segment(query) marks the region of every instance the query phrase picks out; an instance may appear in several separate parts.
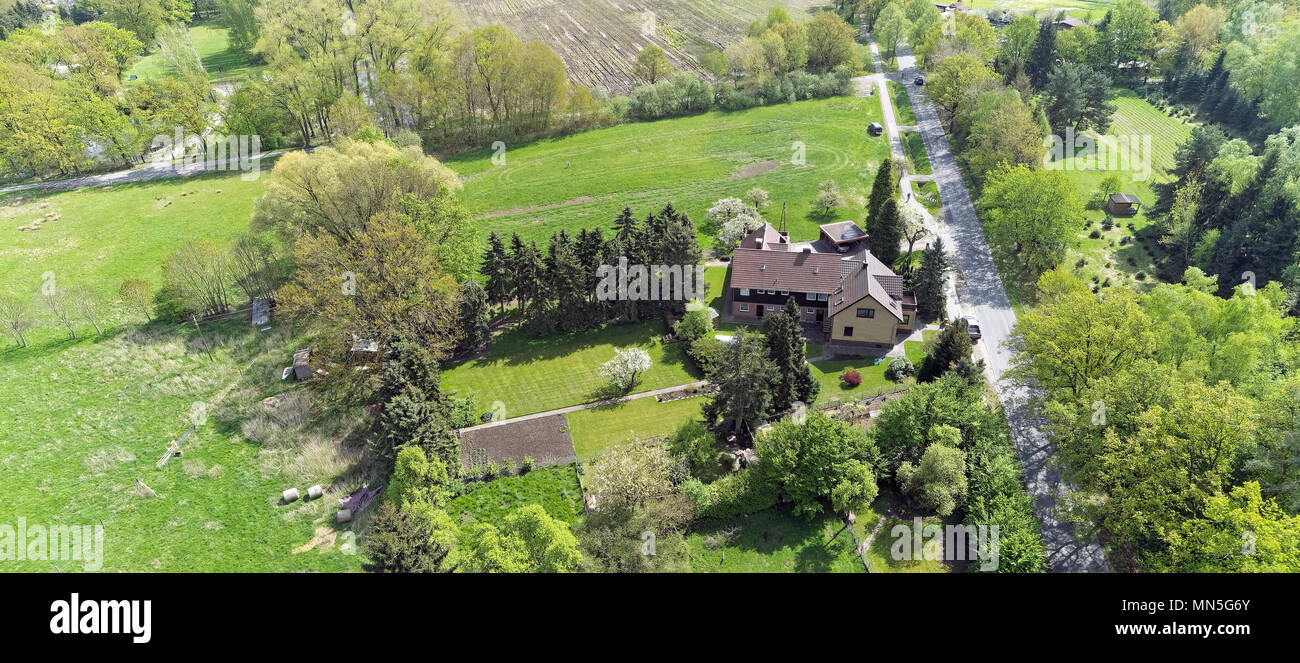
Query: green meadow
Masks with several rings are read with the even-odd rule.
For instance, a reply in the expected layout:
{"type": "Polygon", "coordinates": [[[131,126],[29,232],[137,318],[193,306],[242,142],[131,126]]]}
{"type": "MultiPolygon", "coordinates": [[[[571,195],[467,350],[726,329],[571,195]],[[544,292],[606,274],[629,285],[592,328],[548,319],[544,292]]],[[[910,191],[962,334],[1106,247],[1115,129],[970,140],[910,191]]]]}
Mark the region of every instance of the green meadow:
{"type": "Polygon", "coordinates": [[[705,243],[712,245],[714,232],[705,226],[705,212],[718,198],[743,196],[753,186],[768,190],[772,204],[763,213],[771,223],[778,223],[785,203],[787,226],[794,241],[816,239],[818,224],[858,217],[875,171],[889,150],[884,137],[867,136],[866,124],[881,121],[879,101],[873,98],[840,97],[627,125],[507,146],[495,166],[490,146],[451,158],[446,163],[463,178],[464,199],[479,221],[480,233],[518,234],[540,242],[562,227],[572,233],[582,228],[608,227],[625,205],[642,218],[670,203],[694,219],[705,243]],[[835,179],[847,204],[825,216],[810,208],[820,181],[835,179]]]}

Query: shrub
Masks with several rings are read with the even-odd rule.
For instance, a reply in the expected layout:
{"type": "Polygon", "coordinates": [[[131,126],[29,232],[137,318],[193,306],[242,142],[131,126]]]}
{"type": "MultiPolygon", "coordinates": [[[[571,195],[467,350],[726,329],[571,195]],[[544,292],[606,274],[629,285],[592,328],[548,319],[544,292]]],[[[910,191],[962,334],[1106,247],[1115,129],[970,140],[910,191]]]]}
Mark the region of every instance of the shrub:
{"type": "Polygon", "coordinates": [[[910,360],[905,357],[900,357],[890,362],[885,371],[885,377],[890,380],[895,382],[899,382],[915,373],[915,367],[910,360]]]}
{"type": "Polygon", "coordinates": [[[711,370],[722,349],[723,343],[712,336],[706,335],[700,337],[691,343],[687,350],[687,354],[702,372],[707,375],[711,370]]]}
{"type": "Polygon", "coordinates": [[[856,370],[850,369],[841,374],[841,381],[845,384],[856,387],[861,384],[861,374],[856,370]]]}
{"type": "Polygon", "coordinates": [[[1089,234],[1089,238],[1095,239],[1099,239],[1101,237],[1101,233],[1098,229],[1093,229],[1089,234]]]}
{"type": "Polygon", "coordinates": [[[674,332],[679,339],[688,343],[692,342],[712,331],[712,323],[709,311],[706,308],[689,312],[674,325],[674,332]]]}
{"type": "Polygon", "coordinates": [[[535,459],[530,456],[525,456],[521,465],[521,474],[525,474],[535,469],[536,463],[535,459]]]}
{"type": "Polygon", "coordinates": [[[692,420],[681,425],[666,442],[665,446],[672,455],[683,463],[691,476],[704,481],[710,481],[718,477],[722,468],[719,457],[722,452],[713,433],[696,421],[692,420]]]}
{"type": "Polygon", "coordinates": [[[1145,280],[1146,276],[1145,272],[1139,272],[1137,273],[1135,278],[1138,280],[1145,280]]]}
{"type": "Polygon", "coordinates": [[[723,476],[713,483],[705,484],[696,479],[692,479],[682,484],[682,490],[691,504],[696,517],[702,519],[725,519],[758,512],[775,506],[778,498],[777,488],[762,479],[761,474],[753,469],[746,469],[723,476]]]}

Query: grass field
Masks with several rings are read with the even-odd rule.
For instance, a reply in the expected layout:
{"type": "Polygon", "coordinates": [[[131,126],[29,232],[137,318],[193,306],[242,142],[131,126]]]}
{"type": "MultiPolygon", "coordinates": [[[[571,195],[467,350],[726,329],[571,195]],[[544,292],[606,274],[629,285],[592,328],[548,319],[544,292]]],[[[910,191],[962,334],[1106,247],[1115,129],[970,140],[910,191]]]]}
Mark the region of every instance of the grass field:
{"type": "Polygon", "coordinates": [[[585,461],[617,445],[669,434],[676,430],[681,424],[691,419],[698,419],[706,397],[697,396],[661,403],[650,397],[633,400],[617,404],[568,413],[567,418],[575,452],[579,460],[585,461]]]}
{"type": "Polygon", "coordinates": [[[778,507],[753,514],[711,524],[692,533],[686,538],[692,571],[702,572],[785,573],[856,573],[865,571],[862,561],[855,553],[852,534],[836,516],[826,515],[811,519],[797,518],[786,509],[778,507]]]}
{"type": "MultiPolygon", "coordinates": [[[[223,242],[247,228],[253,205],[263,191],[266,175],[254,181],[242,181],[238,174],[222,173],[54,193],[21,192],[0,195],[0,292],[33,299],[50,273],[58,285],[86,284],[109,302],[111,306],[100,327],[112,328],[124,322],[145,322],[142,313],[125,310],[118,302],[117,292],[123,278],[144,278],[156,287],[161,284],[161,267],[165,255],[190,238],[208,238],[223,242]],[[33,231],[20,231],[16,228],[51,212],[62,216],[33,231]]],[[[46,325],[29,333],[29,341],[36,345],[67,335],[53,326],[46,325]]],[[[77,327],[93,332],[89,323],[82,321],[77,327]]]]}
{"type": "Polygon", "coordinates": [[[720,112],[656,122],[626,125],[506,147],[505,165],[493,166],[490,149],[475,150],[452,158],[446,164],[462,176],[466,203],[479,220],[481,234],[518,232],[526,239],[537,239],[541,246],[550,234],[564,227],[572,234],[581,228],[608,227],[625,205],[642,218],[670,202],[694,219],[706,245],[712,245],[716,230],[705,228],[705,212],[718,198],[742,196],[751,187],[760,186],[772,194],[764,217],[776,224],[784,202],[792,241],[816,239],[818,224],[858,217],[876,169],[887,154],[887,142],[870,139],[863,127],[881,118],[877,99],[847,97],[797,102],[730,113],[720,112]],[[810,208],[821,181],[834,178],[846,200],[844,207],[823,217],[810,208]]]}
{"type": "MultiPolygon", "coordinates": [[[[15,525],[20,517],[30,525],[104,525],[104,571],[339,571],[359,569],[360,557],[340,552],[344,529],[334,526],[332,505],[341,492],[355,488],[344,477],[361,452],[342,444],[343,431],[324,420],[284,444],[258,446],[245,442],[240,427],[249,405],[293,385],[279,382],[280,366],[287,365],[297,340],[284,327],[260,334],[240,322],[205,330],[217,361],[209,362],[194,343],[193,328],[159,326],[0,352],[0,419],[4,419],[4,435],[0,437],[0,469],[4,474],[5,498],[0,504],[0,523],[15,525]],[[293,486],[303,493],[315,483],[332,491],[323,499],[280,506],[280,492],[293,486]],[[167,445],[188,428],[199,411],[203,423],[162,470],[154,468],[167,445]],[[136,493],[136,479],[142,479],[159,497],[143,497],[136,493]]],[[[0,571],[83,571],[79,562],[32,561],[0,564],[0,571]]]]}
{"type": "Polygon", "coordinates": [[[583,517],[582,494],[573,464],[536,469],[523,475],[501,477],[477,486],[469,492],[454,499],[447,508],[448,514],[464,522],[470,520],[490,523],[499,526],[503,523],[506,515],[518,507],[530,504],[539,504],[553,517],[572,524],[583,517]]]}
{"type": "Polygon", "coordinates": [[[1001,8],[1010,10],[1018,14],[1055,16],[1059,11],[1064,10],[1070,15],[1085,20],[1096,21],[1101,19],[1108,10],[1114,7],[1115,0],[1080,0],[1062,3],[1058,0],[971,0],[966,4],[974,9],[982,11],[1001,8]]]}
{"type": "Polygon", "coordinates": [[[702,72],[698,59],[705,53],[742,39],[750,22],[766,15],[771,6],[782,5],[796,19],[811,8],[827,5],[823,0],[660,0],[642,5],[614,4],[599,0],[568,0],[558,4],[550,0],[463,0],[456,3],[468,25],[476,27],[498,23],[504,24],[526,41],[539,40],[551,47],[565,62],[570,78],[579,83],[617,93],[631,89],[635,83],[632,66],[636,56],[645,46],[653,44],[663,49],[677,69],[702,72]]]}
{"type": "Polygon", "coordinates": [[[463,396],[472,396],[480,409],[487,410],[492,403],[500,401],[508,418],[599,400],[611,396],[597,372],[601,365],[614,357],[617,349],[637,346],[650,354],[652,366],[635,387],[633,393],[688,383],[698,380],[681,344],[663,345],[658,340],[661,322],[653,321],[635,324],[613,325],[598,330],[540,338],[532,337],[521,331],[508,331],[496,337],[487,356],[448,368],[442,375],[444,388],[463,396]]]}
{"type": "Polygon", "coordinates": [[[912,165],[911,173],[916,174],[930,174],[932,171],[927,153],[924,146],[922,134],[918,132],[909,132],[902,135],[904,151],[912,165]]]}
{"type": "MultiPolygon", "coordinates": [[[[1108,214],[1099,204],[1093,203],[1085,216],[1092,224],[1078,229],[1078,245],[1067,258],[1067,263],[1086,279],[1127,285],[1141,289],[1143,284],[1155,281],[1152,254],[1161,255],[1144,209],[1132,217],[1117,217],[1115,228],[1102,231],[1100,221],[1108,214]],[[1120,244],[1126,236],[1134,237],[1132,243],[1120,244]],[[1092,230],[1100,230],[1098,238],[1089,237],[1092,230]],[[1139,272],[1146,278],[1137,279],[1139,272]]],[[[1178,145],[1190,135],[1193,126],[1169,116],[1126,88],[1117,88],[1112,100],[1117,107],[1108,136],[1151,136],[1150,175],[1133,169],[1116,171],[1123,182],[1123,191],[1137,196],[1145,207],[1156,201],[1151,184],[1171,181],[1170,169],[1174,166],[1173,155],[1178,145]]],[[[1095,192],[1106,172],[1076,168],[1077,158],[1065,161],[1066,173],[1076,185],[1076,194],[1086,201],[1096,199],[1095,192]]]]}
{"type": "MultiPolygon", "coordinates": [[[[210,23],[199,23],[191,26],[189,30],[190,39],[206,71],[210,82],[217,83],[246,78],[260,69],[260,67],[252,65],[248,54],[230,49],[227,34],[227,29],[210,23]]],[[[125,75],[127,84],[155,79],[175,72],[175,68],[155,52],[140,59],[125,75]],[[130,75],[135,75],[138,81],[130,81],[130,75]]]]}
{"type": "Polygon", "coordinates": [[[896,119],[899,125],[912,125],[916,124],[916,119],[910,104],[910,99],[907,94],[907,91],[904,85],[896,81],[888,80],[887,83],[891,100],[894,107],[896,119]]]}

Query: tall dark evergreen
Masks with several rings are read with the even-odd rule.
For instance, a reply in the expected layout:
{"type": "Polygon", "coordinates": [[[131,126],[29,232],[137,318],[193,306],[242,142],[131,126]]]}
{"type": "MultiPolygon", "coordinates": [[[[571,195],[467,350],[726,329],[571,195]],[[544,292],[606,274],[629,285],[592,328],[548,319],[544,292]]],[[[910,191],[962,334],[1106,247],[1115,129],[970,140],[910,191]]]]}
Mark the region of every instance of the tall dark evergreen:
{"type": "Polygon", "coordinates": [[[583,273],[583,266],[574,245],[564,231],[559,231],[553,240],[548,258],[548,267],[547,276],[549,296],[556,301],[554,320],[564,331],[575,331],[589,325],[587,288],[583,273]]]}
{"type": "Polygon", "coordinates": [[[896,195],[896,180],[893,170],[893,163],[890,157],[885,158],[877,172],[867,204],[867,214],[864,227],[869,236],[875,234],[875,223],[880,207],[889,199],[896,195]]]}
{"type": "Polygon", "coordinates": [[[935,380],[949,372],[955,372],[971,382],[980,381],[981,368],[972,361],[971,356],[973,346],[969,335],[967,322],[963,319],[956,319],[949,323],[942,331],[927,355],[918,372],[917,379],[921,382],[929,382],[935,380]]]}
{"type": "Polygon", "coordinates": [[[490,341],[490,305],[486,292],[476,279],[470,278],[461,286],[459,300],[459,318],[462,328],[465,332],[465,348],[474,352],[487,348],[490,341]]]}
{"type": "Polygon", "coordinates": [[[776,412],[788,410],[795,402],[810,404],[815,398],[820,385],[811,376],[810,368],[805,359],[805,343],[800,322],[800,310],[793,297],[787,300],[783,312],[765,316],[763,327],[769,355],[776,370],[776,375],[772,385],[771,409],[776,412]]]}
{"type": "Polygon", "coordinates": [[[922,253],[921,263],[915,278],[913,289],[917,302],[918,315],[926,319],[932,319],[942,314],[946,307],[945,284],[949,267],[949,263],[941,238],[937,238],[922,253]]]}
{"type": "Polygon", "coordinates": [[[1051,68],[1056,58],[1056,35],[1057,29],[1052,20],[1045,18],[1040,21],[1040,29],[1030,56],[1026,65],[1026,73],[1035,89],[1040,90],[1046,85],[1051,68]]]}
{"type": "Polygon", "coordinates": [[[422,345],[396,334],[386,342],[379,387],[374,397],[382,409],[376,421],[370,445],[372,455],[381,468],[391,471],[398,449],[408,445],[420,446],[430,455],[437,455],[454,473],[460,469],[459,440],[451,431],[449,399],[442,393],[440,370],[437,363],[422,345]]]}
{"type": "Polygon", "coordinates": [[[718,390],[703,408],[705,419],[711,424],[719,421],[734,434],[752,432],[757,422],[768,414],[772,396],[772,386],[777,377],[777,370],[771,360],[764,339],[741,330],[732,341],[723,345],[709,374],[710,381],[718,390]]]}
{"type": "Polygon", "coordinates": [[[896,198],[890,197],[882,205],[875,224],[875,231],[869,234],[870,249],[873,254],[886,265],[892,266],[896,264],[901,254],[901,244],[904,234],[904,228],[896,198]]]}
{"type": "Polygon", "coordinates": [[[485,254],[480,272],[487,280],[485,288],[487,298],[489,303],[498,305],[503,312],[505,304],[510,298],[512,289],[510,259],[499,236],[493,231],[489,238],[489,247],[485,254]]]}
{"type": "Polygon", "coordinates": [[[521,311],[526,314],[531,313],[531,306],[542,302],[546,292],[545,267],[544,259],[535,242],[525,245],[521,245],[517,253],[512,256],[515,290],[515,294],[520,303],[521,311]]]}

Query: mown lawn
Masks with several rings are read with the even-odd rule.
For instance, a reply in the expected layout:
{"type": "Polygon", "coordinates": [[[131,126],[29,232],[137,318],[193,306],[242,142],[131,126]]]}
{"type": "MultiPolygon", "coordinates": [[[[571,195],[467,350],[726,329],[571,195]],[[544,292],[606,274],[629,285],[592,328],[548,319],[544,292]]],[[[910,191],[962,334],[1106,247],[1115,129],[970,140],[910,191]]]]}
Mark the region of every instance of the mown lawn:
{"type": "Polygon", "coordinates": [[[865,572],[863,564],[855,552],[852,534],[840,519],[832,515],[824,515],[814,518],[797,518],[787,509],[778,507],[753,514],[710,524],[687,535],[687,544],[691,567],[694,572],[802,573],[852,573],[865,572]]]}
{"type": "MultiPolygon", "coordinates": [[[[203,64],[210,82],[215,83],[244,79],[262,68],[252,65],[248,54],[230,49],[227,29],[212,23],[197,23],[189,28],[190,39],[203,64]]],[[[140,59],[124,76],[128,85],[141,81],[153,80],[176,72],[175,68],[165,61],[160,54],[154,52],[140,59]],[[129,81],[131,74],[138,76],[136,81],[129,81]]]]}
{"type": "Polygon", "coordinates": [[[652,367],[639,381],[632,394],[697,381],[696,370],[686,357],[684,344],[663,345],[659,339],[663,324],[657,320],[633,324],[612,325],[596,330],[537,338],[517,329],[495,336],[487,356],[448,368],[442,375],[444,388],[463,396],[472,396],[480,410],[498,409],[491,405],[500,400],[507,418],[595,401],[615,395],[597,372],[602,364],[614,358],[616,349],[636,347],[646,350],[652,359],[652,367]]]}
{"type": "Polygon", "coordinates": [[[686,421],[699,418],[702,407],[707,397],[697,396],[661,403],[650,397],[568,413],[567,418],[575,452],[579,460],[587,460],[598,455],[608,449],[625,443],[670,434],[686,421]]]}
{"type": "Polygon", "coordinates": [[[670,202],[695,220],[703,242],[712,246],[716,229],[704,228],[705,212],[718,198],[742,196],[750,187],[762,187],[770,193],[772,205],[763,211],[767,220],[778,223],[783,202],[792,241],[816,239],[818,224],[858,216],[876,169],[887,154],[887,142],[871,140],[864,128],[870,121],[881,121],[880,105],[875,98],[841,98],[803,101],[735,112],[719,112],[649,123],[638,123],[507,146],[504,165],[493,165],[490,145],[452,158],[446,163],[463,177],[465,201],[480,221],[481,234],[518,232],[526,239],[543,240],[562,227],[572,234],[581,228],[607,228],[625,205],[642,218],[670,202]],[[847,202],[843,208],[823,217],[810,208],[821,181],[834,178],[847,202]]]}
{"type": "Polygon", "coordinates": [[[884,372],[890,360],[886,359],[877,364],[875,358],[815,361],[811,363],[811,371],[820,388],[817,398],[818,405],[835,399],[844,400],[854,400],[868,397],[894,389],[895,384],[884,377],[884,372]],[[848,369],[858,370],[862,378],[861,384],[851,387],[843,383],[840,377],[848,369]]]}
{"type": "Polygon", "coordinates": [[[504,517],[516,508],[530,504],[539,504],[553,517],[572,524],[583,517],[582,493],[573,464],[536,469],[523,475],[501,477],[489,482],[478,485],[468,492],[452,500],[446,511],[454,518],[484,522],[499,526],[504,522],[504,517]]]}
{"type": "Polygon", "coordinates": [[[1054,18],[1056,12],[1063,10],[1068,14],[1077,18],[1094,21],[1099,20],[1116,4],[1114,0],[1079,0],[1063,4],[1057,0],[971,0],[965,3],[982,14],[985,10],[998,9],[1007,9],[1023,15],[1037,15],[1041,13],[1054,18]]]}

